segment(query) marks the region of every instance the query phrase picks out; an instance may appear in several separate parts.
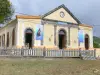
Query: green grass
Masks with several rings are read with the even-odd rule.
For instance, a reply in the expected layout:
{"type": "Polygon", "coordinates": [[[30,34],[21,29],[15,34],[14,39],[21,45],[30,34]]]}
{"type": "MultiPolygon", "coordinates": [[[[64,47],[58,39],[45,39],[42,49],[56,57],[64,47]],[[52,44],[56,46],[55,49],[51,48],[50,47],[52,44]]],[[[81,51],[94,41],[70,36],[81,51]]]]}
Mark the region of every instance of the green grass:
{"type": "Polygon", "coordinates": [[[69,58],[63,59],[51,59],[53,60],[45,59],[37,59],[33,58],[32,60],[32,58],[28,59],[29,58],[23,59],[17,59],[19,58],[13,59],[3,58],[1,59],[0,57],[0,75],[100,75],[100,62],[99,60],[91,61],[89,60],[85,61],[87,60],[73,59],[67,59],[69,58]]]}

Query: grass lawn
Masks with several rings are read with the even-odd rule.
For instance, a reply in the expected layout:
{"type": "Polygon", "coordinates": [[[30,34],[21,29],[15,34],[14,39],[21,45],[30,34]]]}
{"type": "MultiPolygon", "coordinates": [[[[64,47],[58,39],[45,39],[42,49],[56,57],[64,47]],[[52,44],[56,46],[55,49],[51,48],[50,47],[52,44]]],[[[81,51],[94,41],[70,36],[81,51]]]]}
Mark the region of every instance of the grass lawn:
{"type": "Polygon", "coordinates": [[[76,59],[77,58],[73,59],[70,58],[69,60],[68,58],[64,59],[65,58],[61,59],[37,59],[33,58],[33,59],[31,58],[27,59],[29,58],[24,59],[26,58],[21,59],[19,58],[14,59],[4,58],[0,58],[0,75],[100,75],[100,61],[98,60],[92,61],[94,60],[89,61],[91,60],[86,60],[88,61],[84,60],[76,59]]]}

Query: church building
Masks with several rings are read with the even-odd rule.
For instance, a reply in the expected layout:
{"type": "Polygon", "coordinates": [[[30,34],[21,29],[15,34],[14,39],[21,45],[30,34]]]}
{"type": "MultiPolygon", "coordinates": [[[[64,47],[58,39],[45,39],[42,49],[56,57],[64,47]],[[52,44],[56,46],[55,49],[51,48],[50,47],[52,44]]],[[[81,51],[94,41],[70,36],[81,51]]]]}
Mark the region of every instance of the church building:
{"type": "Polygon", "coordinates": [[[82,24],[69,10],[65,5],[60,5],[60,6],[41,16],[37,16],[21,15],[16,15],[16,19],[13,20],[6,25],[4,27],[0,28],[0,48],[14,48],[12,47],[20,48],[24,47],[33,48],[44,48],[42,47],[49,48],[66,49],[78,49],[80,48],[85,49],[89,49],[93,48],[93,27],[86,24],[82,24]]]}

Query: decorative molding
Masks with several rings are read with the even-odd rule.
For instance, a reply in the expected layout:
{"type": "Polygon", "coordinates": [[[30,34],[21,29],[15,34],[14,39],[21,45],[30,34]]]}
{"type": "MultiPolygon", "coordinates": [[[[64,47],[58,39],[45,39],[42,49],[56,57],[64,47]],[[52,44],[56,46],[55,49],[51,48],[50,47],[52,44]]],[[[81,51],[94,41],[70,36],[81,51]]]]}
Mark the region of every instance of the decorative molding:
{"type": "Polygon", "coordinates": [[[62,10],[60,13],[60,17],[63,18],[65,17],[65,14],[62,10]]]}
{"type": "Polygon", "coordinates": [[[75,24],[70,24],[72,23],[68,24],[67,22],[58,23],[61,21],[58,22],[50,21],[43,21],[43,23],[47,24],[60,26],[63,27],[68,27],[79,28],[79,26],[75,24]]]}
{"type": "Polygon", "coordinates": [[[79,24],[81,24],[81,23],[72,13],[63,3],[62,5],[61,5],[47,13],[42,16],[42,20],[43,19],[47,16],[56,11],[60,9],[60,8],[64,8],[66,11],[67,12],[71,15],[69,16],[72,16],[75,21],[79,24]]]}
{"type": "Polygon", "coordinates": [[[54,25],[54,43],[56,46],[56,37],[57,33],[56,35],[57,27],[58,26],[54,25]]]}
{"type": "Polygon", "coordinates": [[[68,27],[68,46],[70,46],[70,27],[68,27]]]}

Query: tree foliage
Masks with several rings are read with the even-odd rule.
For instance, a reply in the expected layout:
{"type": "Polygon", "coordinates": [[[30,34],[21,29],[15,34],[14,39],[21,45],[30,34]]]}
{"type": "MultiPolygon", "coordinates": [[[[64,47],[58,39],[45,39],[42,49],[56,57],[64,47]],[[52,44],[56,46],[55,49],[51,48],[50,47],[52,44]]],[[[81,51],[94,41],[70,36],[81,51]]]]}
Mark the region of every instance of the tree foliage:
{"type": "Polygon", "coordinates": [[[9,0],[0,0],[0,23],[3,23],[7,21],[11,20],[11,18],[14,12],[14,8],[13,10],[12,5],[9,0]]]}
{"type": "Polygon", "coordinates": [[[100,38],[95,36],[93,37],[94,41],[93,42],[94,48],[100,48],[100,38]]]}
{"type": "Polygon", "coordinates": [[[98,43],[94,42],[94,44],[93,42],[94,48],[100,48],[100,45],[98,43]]]}

